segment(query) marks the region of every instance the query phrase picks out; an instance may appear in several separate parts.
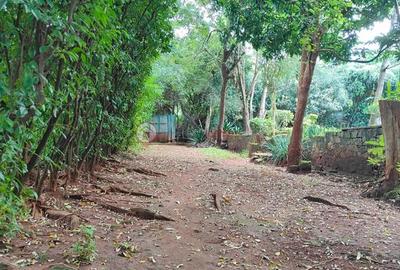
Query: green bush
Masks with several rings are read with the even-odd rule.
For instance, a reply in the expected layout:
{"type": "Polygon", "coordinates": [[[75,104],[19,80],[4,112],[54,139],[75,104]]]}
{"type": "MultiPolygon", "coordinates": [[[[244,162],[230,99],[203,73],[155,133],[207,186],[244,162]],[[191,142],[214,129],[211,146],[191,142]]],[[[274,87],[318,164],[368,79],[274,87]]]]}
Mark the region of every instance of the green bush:
{"type": "Polygon", "coordinates": [[[269,118],[253,118],[250,122],[251,130],[252,128],[253,133],[256,133],[264,135],[266,137],[270,137],[272,134],[272,120],[269,118]]]}
{"type": "Polygon", "coordinates": [[[197,144],[204,142],[206,139],[206,135],[203,129],[199,128],[191,131],[189,136],[190,136],[189,138],[192,143],[197,144]]]}
{"type": "Polygon", "coordinates": [[[305,116],[303,126],[303,141],[308,140],[312,138],[320,136],[324,136],[327,132],[334,132],[338,131],[338,129],[333,127],[324,127],[317,124],[318,117],[319,116],[314,114],[310,114],[305,116]]]}
{"type": "Polygon", "coordinates": [[[96,251],[95,231],[95,227],[89,226],[81,225],[79,231],[81,238],[79,241],[72,246],[73,256],[73,261],[77,264],[89,264],[94,261],[95,258],[97,254],[96,251]]]}
{"type": "Polygon", "coordinates": [[[277,135],[279,136],[274,136],[270,141],[266,143],[266,148],[270,151],[272,155],[272,159],[274,163],[280,165],[285,163],[287,159],[289,142],[290,142],[290,138],[287,136],[281,135],[277,135]]]}
{"type": "Polygon", "coordinates": [[[243,131],[242,127],[238,126],[231,122],[225,121],[224,126],[224,131],[232,134],[239,134],[243,131]]]}
{"type": "Polygon", "coordinates": [[[275,115],[276,127],[277,129],[289,127],[292,123],[294,118],[294,114],[291,111],[287,110],[276,110],[275,115]]]}
{"type": "Polygon", "coordinates": [[[371,165],[381,165],[385,163],[385,150],[384,139],[383,135],[381,135],[375,140],[370,140],[365,143],[369,146],[368,153],[369,154],[368,161],[371,165]]]}

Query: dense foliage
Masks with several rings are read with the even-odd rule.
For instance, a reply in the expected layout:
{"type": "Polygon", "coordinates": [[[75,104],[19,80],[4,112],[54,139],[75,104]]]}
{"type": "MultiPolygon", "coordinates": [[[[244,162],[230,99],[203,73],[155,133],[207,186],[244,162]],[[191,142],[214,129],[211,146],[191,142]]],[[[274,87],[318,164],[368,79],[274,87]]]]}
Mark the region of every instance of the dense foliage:
{"type": "Polygon", "coordinates": [[[151,113],[148,109],[156,96],[150,80],[146,80],[150,73],[152,63],[158,55],[168,49],[172,33],[170,21],[176,9],[174,0],[149,1],[143,0],[132,1],[110,0],[88,1],[15,1],[1,1],[0,8],[0,168],[1,235],[13,230],[26,194],[25,187],[33,182],[36,193],[40,195],[45,180],[49,179],[49,189],[56,190],[58,172],[65,171],[69,178],[76,178],[79,171],[85,168],[93,167],[100,158],[121,149],[127,149],[140,123],[151,113]]]}

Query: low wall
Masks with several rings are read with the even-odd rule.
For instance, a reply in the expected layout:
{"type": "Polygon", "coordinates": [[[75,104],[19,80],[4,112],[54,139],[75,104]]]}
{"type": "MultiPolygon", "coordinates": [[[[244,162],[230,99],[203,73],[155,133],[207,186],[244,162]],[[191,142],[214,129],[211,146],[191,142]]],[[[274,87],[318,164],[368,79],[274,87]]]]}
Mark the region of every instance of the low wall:
{"type": "Polygon", "coordinates": [[[378,127],[372,127],[352,128],[344,129],[340,132],[334,133],[327,133],[325,137],[317,137],[313,139],[312,144],[311,158],[313,167],[318,170],[333,170],[364,175],[375,175],[380,173],[381,168],[368,164],[368,146],[365,142],[375,139],[382,134],[382,129],[379,125],[378,127]]]}
{"type": "Polygon", "coordinates": [[[262,141],[262,136],[258,134],[249,135],[235,134],[230,134],[227,140],[227,146],[229,150],[237,152],[240,152],[244,150],[250,150],[252,144],[256,144],[259,145],[262,141]]]}

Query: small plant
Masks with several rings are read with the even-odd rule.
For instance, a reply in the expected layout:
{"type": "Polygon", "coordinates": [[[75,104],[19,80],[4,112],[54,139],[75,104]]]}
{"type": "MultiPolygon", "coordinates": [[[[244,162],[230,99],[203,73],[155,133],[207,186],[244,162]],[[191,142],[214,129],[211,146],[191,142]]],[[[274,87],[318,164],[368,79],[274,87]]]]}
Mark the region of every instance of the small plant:
{"type": "Polygon", "coordinates": [[[319,115],[313,114],[307,114],[309,115],[305,116],[304,122],[303,135],[304,140],[306,140],[319,136],[323,136],[328,132],[335,132],[339,130],[333,127],[327,127],[321,126],[317,124],[318,116],[319,115]]]}
{"type": "Polygon", "coordinates": [[[276,128],[280,129],[281,128],[289,127],[292,123],[294,118],[294,114],[291,111],[287,110],[276,110],[275,114],[276,128]]]}
{"type": "Polygon", "coordinates": [[[389,81],[388,80],[387,85],[386,99],[391,100],[400,100],[400,82],[397,82],[396,85],[395,89],[392,89],[391,82],[389,81]]]}
{"type": "Polygon", "coordinates": [[[204,142],[206,139],[206,135],[203,129],[199,128],[198,129],[194,129],[190,134],[190,141],[194,143],[194,144],[198,144],[204,142]]]}
{"type": "Polygon", "coordinates": [[[95,258],[97,254],[96,251],[95,233],[95,229],[93,226],[81,225],[79,231],[81,237],[79,241],[72,246],[73,256],[73,261],[78,264],[84,263],[85,264],[89,264],[94,261],[95,258]]]}
{"type": "Polygon", "coordinates": [[[238,126],[231,122],[226,121],[224,124],[224,131],[225,131],[232,134],[238,134],[242,132],[242,128],[238,126]]]}
{"type": "Polygon", "coordinates": [[[21,229],[17,221],[24,218],[28,215],[28,210],[25,203],[28,199],[36,198],[36,194],[30,189],[26,188],[22,188],[22,189],[18,196],[16,191],[12,189],[10,190],[10,184],[6,182],[2,182],[1,175],[0,176],[0,237],[6,236],[7,237],[13,236],[21,229]]]}
{"type": "Polygon", "coordinates": [[[286,162],[288,151],[289,141],[289,137],[287,136],[276,136],[271,139],[271,141],[266,144],[266,148],[270,151],[272,155],[272,159],[275,164],[282,164],[286,162]]]}
{"type": "Polygon", "coordinates": [[[119,256],[129,258],[133,257],[136,252],[137,254],[137,248],[135,245],[131,244],[128,242],[121,242],[115,244],[116,248],[117,249],[115,249],[119,256]]]}
{"type": "Polygon", "coordinates": [[[261,134],[266,137],[270,137],[272,134],[272,120],[268,118],[253,118],[250,122],[251,128],[254,134],[255,133],[261,134]]]}
{"type": "Polygon", "coordinates": [[[368,158],[368,162],[373,165],[380,165],[384,164],[385,160],[385,156],[384,139],[383,135],[381,135],[375,140],[368,141],[367,143],[370,147],[368,150],[369,157],[368,158]]]}

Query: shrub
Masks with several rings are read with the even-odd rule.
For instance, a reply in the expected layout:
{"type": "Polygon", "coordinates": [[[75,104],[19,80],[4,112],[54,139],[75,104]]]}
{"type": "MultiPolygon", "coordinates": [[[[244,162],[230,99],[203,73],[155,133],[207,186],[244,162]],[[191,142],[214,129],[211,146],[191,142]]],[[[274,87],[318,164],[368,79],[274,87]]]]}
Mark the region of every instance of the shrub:
{"type": "Polygon", "coordinates": [[[288,136],[279,135],[274,137],[270,140],[270,141],[266,143],[266,148],[270,151],[272,155],[272,159],[275,164],[284,164],[286,161],[288,152],[288,148],[290,140],[288,136]]]}
{"type": "Polygon", "coordinates": [[[191,131],[189,136],[190,141],[194,143],[194,144],[198,144],[204,142],[206,139],[206,135],[203,129],[199,128],[191,131]]]}
{"type": "Polygon", "coordinates": [[[291,125],[293,121],[294,117],[294,115],[291,111],[287,110],[276,110],[275,114],[276,128],[278,129],[287,127],[291,125]]]}
{"type": "Polygon", "coordinates": [[[85,263],[85,264],[89,264],[94,261],[95,258],[97,254],[96,253],[96,246],[95,237],[94,233],[95,231],[94,227],[91,226],[81,225],[79,231],[81,238],[79,241],[72,246],[72,250],[74,255],[73,257],[74,257],[73,261],[78,264],[85,263]]]}
{"type": "Polygon", "coordinates": [[[334,132],[338,131],[338,129],[333,127],[324,127],[317,124],[318,116],[319,115],[314,114],[310,114],[306,116],[305,116],[304,120],[303,129],[303,137],[304,141],[318,136],[323,136],[328,132],[334,132]]]}
{"type": "Polygon", "coordinates": [[[224,124],[224,131],[225,131],[232,134],[238,134],[242,132],[242,128],[231,122],[226,121],[224,124]]]}
{"type": "Polygon", "coordinates": [[[255,133],[256,133],[264,135],[266,137],[270,137],[272,134],[272,120],[268,118],[253,118],[250,122],[251,128],[254,134],[255,133]]]}
{"type": "Polygon", "coordinates": [[[373,165],[380,165],[384,164],[385,160],[385,150],[384,139],[383,135],[381,135],[375,140],[371,140],[366,142],[369,147],[368,152],[369,156],[368,158],[368,162],[373,165]]]}

